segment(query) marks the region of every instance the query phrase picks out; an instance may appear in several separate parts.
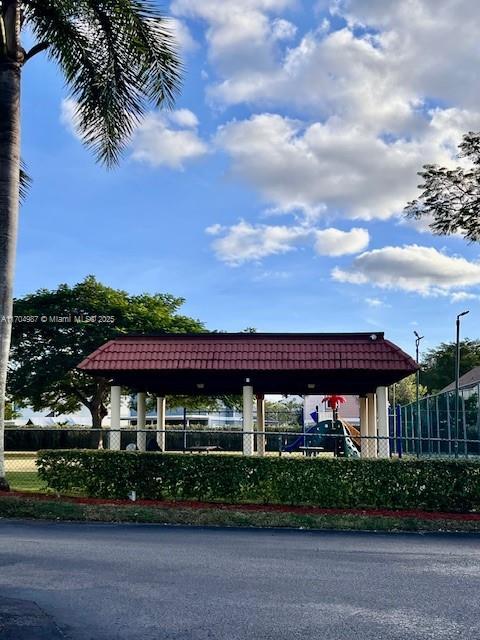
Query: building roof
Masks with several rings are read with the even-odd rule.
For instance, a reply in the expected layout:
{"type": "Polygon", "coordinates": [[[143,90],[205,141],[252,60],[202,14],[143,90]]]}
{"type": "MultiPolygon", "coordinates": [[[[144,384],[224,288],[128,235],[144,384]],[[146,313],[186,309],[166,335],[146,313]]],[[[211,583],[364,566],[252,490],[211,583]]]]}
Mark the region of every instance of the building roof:
{"type": "Polygon", "coordinates": [[[155,336],[126,336],[109,341],[86,358],[78,368],[92,373],[96,371],[169,370],[196,370],[289,371],[354,369],[359,370],[398,370],[410,373],[416,369],[414,361],[398,347],[384,339],[383,333],[331,334],[276,334],[218,333],[188,335],[170,334],[155,336]]]}
{"type": "MultiPolygon", "coordinates": [[[[362,372],[374,377],[376,381],[384,378],[386,384],[399,380],[416,370],[417,366],[413,359],[398,347],[384,338],[383,332],[370,333],[311,333],[307,334],[291,333],[252,333],[166,334],[151,336],[123,336],[107,342],[79,364],[78,368],[93,375],[100,375],[114,378],[123,384],[130,384],[141,379],[143,384],[153,385],[155,379],[159,385],[171,387],[174,379],[178,381],[181,375],[185,381],[191,375],[199,382],[208,379],[210,386],[214,377],[216,390],[220,385],[225,392],[228,377],[252,375],[259,381],[269,377],[270,386],[264,390],[269,393],[276,375],[278,386],[274,389],[280,393],[285,386],[287,376],[292,380],[306,375],[311,380],[335,374],[336,378],[349,372],[358,377],[362,372]]],[[[346,387],[337,391],[347,393],[346,387]]]]}
{"type": "MultiPolygon", "coordinates": [[[[473,368],[459,378],[459,388],[468,387],[480,383],[480,366],[478,366],[473,368]]],[[[440,393],[455,390],[455,381],[454,381],[442,389],[440,393]]]]}

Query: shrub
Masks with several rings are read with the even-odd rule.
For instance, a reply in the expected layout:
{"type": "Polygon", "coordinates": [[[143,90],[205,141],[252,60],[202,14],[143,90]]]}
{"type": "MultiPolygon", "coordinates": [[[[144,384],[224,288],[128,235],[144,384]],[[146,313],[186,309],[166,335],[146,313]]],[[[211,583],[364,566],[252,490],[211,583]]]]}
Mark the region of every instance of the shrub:
{"type": "Polygon", "coordinates": [[[90,496],[106,498],[126,498],[129,491],[135,490],[138,498],[151,499],[203,500],[235,503],[258,502],[291,505],[310,505],[328,508],[361,508],[416,509],[447,511],[471,511],[480,509],[480,463],[460,460],[379,460],[275,458],[188,454],[168,454],[117,451],[57,450],[40,452],[37,463],[40,477],[53,489],[61,492],[80,491],[90,496]]]}

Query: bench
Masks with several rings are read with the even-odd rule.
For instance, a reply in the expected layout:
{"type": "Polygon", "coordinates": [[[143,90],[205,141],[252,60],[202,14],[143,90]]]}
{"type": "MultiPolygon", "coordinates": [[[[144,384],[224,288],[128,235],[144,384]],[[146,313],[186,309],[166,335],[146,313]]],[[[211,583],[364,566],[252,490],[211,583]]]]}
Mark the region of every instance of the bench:
{"type": "Polygon", "coordinates": [[[185,451],[203,453],[201,452],[207,453],[217,451],[223,451],[222,447],[216,446],[193,446],[185,449],[185,451]]]}
{"type": "Polygon", "coordinates": [[[305,455],[309,457],[313,456],[314,457],[325,450],[324,447],[323,447],[322,447],[300,446],[299,448],[305,455]]]}

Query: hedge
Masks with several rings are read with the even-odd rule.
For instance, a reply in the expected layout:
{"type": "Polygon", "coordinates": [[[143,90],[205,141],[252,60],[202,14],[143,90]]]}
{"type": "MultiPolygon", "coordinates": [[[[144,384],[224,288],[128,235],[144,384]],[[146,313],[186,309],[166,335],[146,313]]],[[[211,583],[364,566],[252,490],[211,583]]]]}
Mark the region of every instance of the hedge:
{"type": "Polygon", "coordinates": [[[81,449],[98,448],[99,432],[88,428],[62,428],[58,427],[44,428],[27,427],[13,429],[11,428],[5,429],[5,451],[37,452],[40,449],[56,449],[77,448],[81,449]]]}
{"type": "Polygon", "coordinates": [[[391,460],[387,459],[369,460],[312,458],[260,457],[130,452],[119,451],[58,450],[39,452],[37,463],[40,477],[51,488],[59,492],[80,492],[92,497],[124,499],[134,489],[139,499],[157,499],[192,500],[243,503],[249,502],[294,505],[309,505],[328,508],[361,508],[416,509],[462,512],[480,510],[480,463],[461,460],[391,460]]]}

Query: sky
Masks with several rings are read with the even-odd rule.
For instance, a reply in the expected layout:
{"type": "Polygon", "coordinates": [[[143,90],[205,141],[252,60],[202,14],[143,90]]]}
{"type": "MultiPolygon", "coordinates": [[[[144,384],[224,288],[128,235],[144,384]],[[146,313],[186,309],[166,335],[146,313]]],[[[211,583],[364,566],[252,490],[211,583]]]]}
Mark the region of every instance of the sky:
{"type": "Polygon", "coordinates": [[[56,288],[60,282],[73,284],[93,273],[102,283],[131,292],[167,292],[186,299],[183,312],[204,321],[209,329],[302,332],[385,331],[386,336],[410,352],[414,350],[414,329],[422,333],[424,349],[454,338],[455,314],[469,308],[462,331],[471,338],[479,337],[480,287],[480,245],[466,243],[462,238],[433,236],[426,225],[404,221],[404,205],[418,194],[418,172],[425,162],[456,166],[457,144],[465,131],[480,130],[479,32],[480,6],[470,0],[173,0],[162,5],[179,42],[185,66],[184,87],[172,112],[151,111],[135,132],[118,169],[103,169],[82,145],[72,123],[75,106],[55,65],[43,55],[32,59],[24,69],[22,154],[34,183],[21,212],[15,295],[20,296],[41,288],[56,288]]]}

